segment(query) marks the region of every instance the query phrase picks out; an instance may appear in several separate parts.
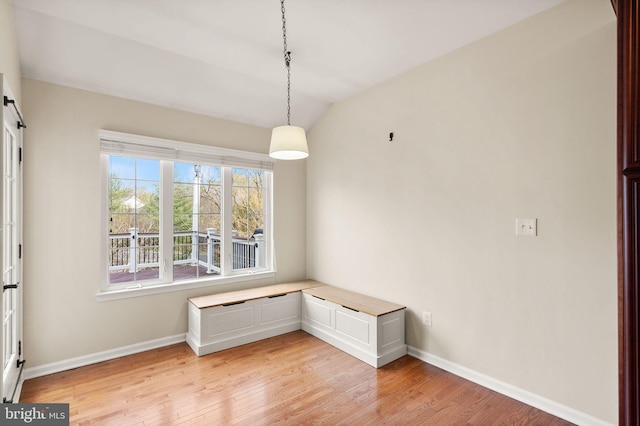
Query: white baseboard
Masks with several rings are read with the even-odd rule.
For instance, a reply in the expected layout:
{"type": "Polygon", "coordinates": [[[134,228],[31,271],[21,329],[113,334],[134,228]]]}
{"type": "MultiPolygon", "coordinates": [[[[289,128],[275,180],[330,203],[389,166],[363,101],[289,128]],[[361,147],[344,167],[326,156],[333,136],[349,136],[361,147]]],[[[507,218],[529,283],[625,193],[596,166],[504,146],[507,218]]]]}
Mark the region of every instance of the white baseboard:
{"type": "Polygon", "coordinates": [[[391,345],[389,350],[382,355],[377,355],[375,351],[372,353],[359,347],[354,344],[355,339],[350,336],[332,330],[328,331],[328,328],[315,326],[312,320],[302,320],[302,330],[315,337],[372,366],[378,368],[383,366],[403,356],[407,353],[407,346],[403,344],[391,345]]]}
{"type": "Polygon", "coordinates": [[[24,369],[22,380],[26,380],[76,368],[133,354],[174,344],[178,343],[185,342],[186,336],[184,333],[176,335],[139,343],[96,353],[78,357],[66,360],[24,369]]]}
{"type": "MultiPolygon", "coordinates": [[[[472,370],[411,346],[407,346],[409,355],[463,378],[558,417],[578,425],[587,426],[613,426],[613,424],[527,391],[472,370]]],[[[185,333],[176,335],[113,349],[66,360],[24,369],[23,374],[16,393],[16,400],[18,402],[22,383],[26,380],[76,368],[129,355],[187,341],[185,333]]]]}
{"type": "Polygon", "coordinates": [[[612,426],[614,425],[587,414],[527,391],[472,370],[411,346],[408,346],[408,354],[425,362],[487,388],[568,421],[577,425],[588,426],[612,426]]]}

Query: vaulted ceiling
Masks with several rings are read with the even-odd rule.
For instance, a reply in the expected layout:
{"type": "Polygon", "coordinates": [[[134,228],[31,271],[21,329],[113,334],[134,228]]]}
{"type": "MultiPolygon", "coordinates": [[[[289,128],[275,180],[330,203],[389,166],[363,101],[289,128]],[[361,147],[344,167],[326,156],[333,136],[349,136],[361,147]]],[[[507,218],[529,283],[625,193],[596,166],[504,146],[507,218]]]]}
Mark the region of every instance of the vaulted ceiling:
{"type": "MultiPolygon", "coordinates": [[[[272,127],[286,123],[286,72],[283,56],[281,10],[277,0],[12,0],[22,75],[26,77],[254,125],[272,127]]],[[[310,129],[331,104],[559,4],[566,0],[289,0],[285,1],[288,47],[292,53],[291,80],[292,124],[310,129]]]]}

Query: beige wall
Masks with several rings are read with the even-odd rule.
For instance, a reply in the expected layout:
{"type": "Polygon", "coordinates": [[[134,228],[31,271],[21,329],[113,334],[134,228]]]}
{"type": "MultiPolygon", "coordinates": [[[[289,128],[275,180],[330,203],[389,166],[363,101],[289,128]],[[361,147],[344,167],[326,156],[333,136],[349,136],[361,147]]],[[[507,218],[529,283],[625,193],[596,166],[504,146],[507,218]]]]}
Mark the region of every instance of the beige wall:
{"type": "MultiPolygon", "coordinates": [[[[615,176],[615,23],[609,0],[571,0],[565,4],[333,106],[309,135],[311,155],[308,161],[276,164],[275,200],[278,283],[306,276],[408,305],[407,340],[414,347],[615,424],[617,415],[615,176]],[[515,217],[538,217],[539,237],[514,237],[515,217]],[[422,310],[433,312],[433,327],[423,327],[418,319],[422,310]],[[393,130],[394,142],[386,141],[393,130]]],[[[267,152],[270,131],[35,81],[20,79],[9,0],[0,0],[0,68],[21,100],[29,127],[25,132],[25,351],[31,367],[186,332],[186,298],[213,290],[195,290],[100,303],[94,298],[99,286],[99,186],[97,130],[101,128],[259,152],[267,152]]]]}
{"type": "Polygon", "coordinates": [[[617,422],[616,260],[616,23],[609,0],[573,0],[333,106],[310,133],[310,155],[307,166],[307,275],[314,279],[408,305],[407,341],[416,348],[606,421],[617,422]],[[515,237],[515,222],[515,218],[538,218],[538,237],[515,237]],[[421,325],[421,311],[432,311],[433,327],[421,325]],[[388,133],[395,132],[394,142],[388,142],[388,133]]]}
{"type": "MultiPolygon", "coordinates": [[[[98,129],[104,129],[264,153],[268,151],[270,130],[215,119],[32,80],[24,79],[23,84],[24,110],[30,124],[25,132],[24,194],[25,226],[24,242],[25,252],[24,278],[25,304],[25,349],[30,368],[97,352],[187,332],[187,297],[230,290],[231,285],[98,303],[95,296],[99,289],[100,267],[100,183],[98,129]]],[[[277,162],[275,166],[275,236],[279,282],[305,278],[305,162],[291,163],[277,162]]],[[[239,288],[274,283],[272,279],[246,283],[239,288]]]]}
{"type": "Polygon", "coordinates": [[[0,0],[0,73],[6,78],[11,89],[19,104],[21,103],[21,80],[20,67],[16,42],[15,37],[11,4],[11,0],[0,0]]]}

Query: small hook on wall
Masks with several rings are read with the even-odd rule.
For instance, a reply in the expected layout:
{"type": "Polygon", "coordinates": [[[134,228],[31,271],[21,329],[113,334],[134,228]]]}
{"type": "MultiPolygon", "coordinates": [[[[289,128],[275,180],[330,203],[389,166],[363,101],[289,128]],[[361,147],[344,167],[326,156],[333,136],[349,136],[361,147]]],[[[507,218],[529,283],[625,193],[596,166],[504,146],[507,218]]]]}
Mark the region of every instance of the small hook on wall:
{"type": "Polygon", "coordinates": [[[393,141],[394,134],[395,133],[391,132],[389,134],[389,140],[390,142],[393,141]]]}

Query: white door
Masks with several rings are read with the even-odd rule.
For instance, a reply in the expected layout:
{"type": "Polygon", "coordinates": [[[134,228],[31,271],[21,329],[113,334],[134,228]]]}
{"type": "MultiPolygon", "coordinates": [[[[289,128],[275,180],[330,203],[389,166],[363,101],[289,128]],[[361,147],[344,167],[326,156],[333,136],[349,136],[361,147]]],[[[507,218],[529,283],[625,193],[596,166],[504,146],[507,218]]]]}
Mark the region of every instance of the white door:
{"type": "MultiPolygon", "coordinates": [[[[22,287],[21,282],[22,266],[22,132],[20,127],[21,119],[14,104],[5,102],[2,113],[3,130],[2,159],[3,174],[2,195],[2,262],[3,280],[2,303],[2,364],[3,368],[2,381],[2,391],[3,401],[13,401],[14,395],[18,382],[22,365],[21,358],[22,324],[22,287]]],[[[4,99],[12,99],[7,95],[8,89],[4,85],[3,95],[4,99]]]]}

